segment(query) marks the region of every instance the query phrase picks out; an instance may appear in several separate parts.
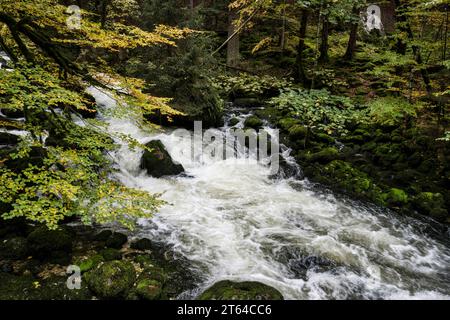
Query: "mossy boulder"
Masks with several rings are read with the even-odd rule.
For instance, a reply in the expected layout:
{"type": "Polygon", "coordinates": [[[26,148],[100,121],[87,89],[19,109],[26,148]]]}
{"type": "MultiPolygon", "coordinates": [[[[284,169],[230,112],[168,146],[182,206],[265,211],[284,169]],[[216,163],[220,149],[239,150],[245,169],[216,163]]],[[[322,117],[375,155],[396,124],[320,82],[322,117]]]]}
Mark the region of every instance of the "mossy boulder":
{"type": "Polygon", "coordinates": [[[96,267],[101,263],[105,261],[105,260],[102,255],[98,254],[97,254],[90,257],[81,259],[74,261],[74,264],[79,266],[81,272],[84,273],[96,267]]]}
{"type": "Polygon", "coordinates": [[[146,169],[148,174],[151,176],[158,178],[165,176],[171,176],[180,174],[184,172],[184,168],[181,164],[175,163],[163,144],[160,140],[153,140],[146,144],[146,147],[152,151],[146,149],[141,160],[141,168],[146,169]]]}
{"type": "Polygon", "coordinates": [[[244,125],[247,128],[251,128],[256,130],[261,128],[263,125],[263,121],[259,118],[256,116],[252,115],[245,120],[244,125]]]}
{"type": "Polygon", "coordinates": [[[26,258],[28,251],[26,238],[22,237],[15,237],[7,240],[3,241],[3,243],[0,243],[0,258],[14,259],[21,259],[26,258]]]}
{"type": "Polygon", "coordinates": [[[330,147],[322,150],[318,152],[311,154],[307,154],[306,158],[308,162],[315,162],[319,163],[324,164],[328,163],[339,158],[339,152],[336,148],[332,147],[330,147]]]}
{"type": "Polygon", "coordinates": [[[134,267],[130,262],[122,261],[109,261],[101,264],[94,269],[86,273],[84,277],[87,282],[89,288],[97,297],[105,299],[115,299],[124,298],[133,286],[136,278],[136,273],[134,267]]]}
{"type": "Polygon", "coordinates": [[[314,133],[311,138],[312,140],[320,143],[331,144],[335,142],[335,139],[331,136],[327,134],[322,132],[317,132],[319,133],[314,133]]]}
{"type": "Polygon", "coordinates": [[[278,125],[282,130],[287,131],[293,126],[297,124],[298,124],[298,120],[291,118],[284,118],[279,120],[278,125]]]}
{"type": "Polygon", "coordinates": [[[406,192],[400,189],[395,188],[391,188],[390,190],[382,195],[383,200],[390,206],[399,206],[406,205],[408,202],[408,196],[406,192]]]}
{"type": "Polygon", "coordinates": [[[105,242],[105,246],[109,248],[111,248],[120,249],[128,240],[127,236],[125,234],[117,232],[113,232],[105,242]]]}
{"type": "Polygon", "coordinates": [[[201,294],[198,298],[200,300],[283,300],[282,294],[277,290],[267,285],[257,282],[236,282],[225,280],[216,283],[201,294]]]}
{"type": "Polygon", "coordinates": [[[305,173],[317,182],[330,186],[332,189],[358,197],[370,200],[378,204],[385,204],[381,196],[382,191],[372,180],[368,175],[354,167],[350,163],[340,160],[334,160],[324,166],[320,165],[313,165],[305,168],[305,173]]]}
{"type": "Polygon", "coordinates": [[[413,202],[413,206],[420,212],[442,221],[448,216],[448,211],[445,205],[445,199],[441,193],[423,192],[414,197],[413,202]]]}
{"type": "Polygon", "coordinates": [[[303,139],[307,136],[308,133],[308,129],[305,126],[298,124],[294,124],[296,125],[291,126],[288,131],[289,133],[289,138],[294,139],[292,140],[303,139]]]}
{"type": "Polygon", "coordinates": [[[231,118],[229,121],[229,126],[233,126],[237,125],[240,121],[239,119],[234,117],[235,118],[231,118]]]}
{"type": "Polygon", "coordinates": [[[103,230],[95,235],[94,234],[93,240],[98,241],[102,241],[104,242],[114,233],[110,230],[103,230]]]}
{"type": "Polygon", "coordinates": [[[163,284],[160,282],[156,280],[150,279],[145,279],[138,282],[136,286],[136,292],[139,297],[145,300],[156,300],[160,299],[163,292],[163,284]]]}
{"type": "Polygon", "coordinates": [[[71,258],[73,238],[71,233],[64,229],[50,230],[46,226],[42,226],[37,228],[28,235],[27,239],[27,243],[30,255],[38,259],[64,265],[70,263],[71,258]]]}
{"type": "Polygon", "coordinates": [[[101,250],[99,253],[104,259],[106,261],[120,260],[122,259],[122,255],[120,251],[116,249],[112,248],[108,248],[101,250]]]}
{"type": "Polygon", "coordinates": [[[260,107],[264,104],[263,103],[260,99],[252,97],[239,97],[241,98],[236,98],[234,101],[234,105],[238,107],[245,108],[255,108],[260,107]]]}

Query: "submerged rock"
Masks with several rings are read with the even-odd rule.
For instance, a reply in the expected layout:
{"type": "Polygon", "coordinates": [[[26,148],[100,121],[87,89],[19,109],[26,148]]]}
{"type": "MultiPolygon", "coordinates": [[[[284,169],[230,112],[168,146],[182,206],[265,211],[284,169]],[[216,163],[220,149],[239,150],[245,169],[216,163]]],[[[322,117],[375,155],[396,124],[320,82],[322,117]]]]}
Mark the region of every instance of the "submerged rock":
{"type": "Polygon", "coordinates": [[[87,282],[89,289],[97,296],[105,299],[124,298],[132,287],[136,278],[135,270],[133,266],[130,262],[120,261],[112,261],[101,264],[96,268],[86,273],[85,278],[87,282]]]}
{"type": "Polygon", "coordinates": [[[151,176],[158,178],[165,176],[177,175],[183,173],[184,169],[182,165],[175,163],[170,155],[167,151],[163,143],[159,140],[153,140],[145,145],[152,151],[146,150],[145,151],[141,160],[141,168],[146,169],[148,174],[151,176]]]}
{"type": "Polygon", "coordinates": [[[199,296],[198,300],[283,300],[282,294],[277,290],[267,285],[257,282],[235,282],[227,280],[218,282],[206,290],[199,296]]]}

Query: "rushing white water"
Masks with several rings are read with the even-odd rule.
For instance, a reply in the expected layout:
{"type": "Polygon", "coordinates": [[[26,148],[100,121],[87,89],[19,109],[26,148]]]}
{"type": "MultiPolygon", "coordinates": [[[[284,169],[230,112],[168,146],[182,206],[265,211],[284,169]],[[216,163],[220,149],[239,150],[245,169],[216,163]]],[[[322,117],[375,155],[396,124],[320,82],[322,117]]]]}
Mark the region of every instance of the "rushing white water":
{"type": "MultiPolygon", "coordinates": [[[[156,193],[163,193],[162,198],[169,202],[152,220],[141,220],[140,236],[148,236],[168,244],[199,268],[207,280],[199,285],[199,291],[218,280],[226,279],[259,281],[275,287],[288,299],[450,299],[450,251],[445,236],[440,238],[427,232],[428,224],[383,210],[335,197],[331,193],[315,191],[306,180],[284,179],[270,179],[268,167],[243,159],[216,160],[204,155],[203,159],[191,159],[189,152],[191,145],[189,139],[177,137],[169,133],[149,134],[139,129],[131,119],[107,118],[110,131],[129,134],[143,143],[156,139],[162,140],[173,158],[184,166],[188,176],[156,179],[148,176],[139,167],[142,152],[129,150],[125,145],[114,154],[121,170],[116,176],[126,185],[156,193]]],[[[95,96],[100,106],[114,108],[114,100],[92,87],[89,91],[95,96]]]]}

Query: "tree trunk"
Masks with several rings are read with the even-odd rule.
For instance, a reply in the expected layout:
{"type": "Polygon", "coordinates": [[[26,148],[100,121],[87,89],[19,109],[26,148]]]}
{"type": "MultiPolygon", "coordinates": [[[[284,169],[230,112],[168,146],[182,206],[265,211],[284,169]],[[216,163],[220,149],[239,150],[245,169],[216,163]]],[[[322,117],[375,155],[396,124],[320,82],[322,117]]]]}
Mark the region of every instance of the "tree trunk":
{"type": "MultiPolygon", "coordinates": [[[[396,7],[399,13],[396,20],[400,22],[400,28],[399,26],[400,31],[404,32],[408,35],[408,40],[412,42],[414,41],[414,35],[411,26],[408,21],[406,14],[406,4],[402,4],[400,0],[395,0],[396,7]]],[[[428,74],[426,68],[421,68],[420,70],[425,86],[427,93],[430,94],[432,93],[431,81],[428,74]]],[[[421,55],[420,48],[416,45],[412,45],[413,54],[414,54],[416,62],[420,65],[424,62],[421,55]]],[[[407,44],[404,40],[399,39],[397,43],[397,53],[402,54],[406,54],[407,44]]]]}
{"type": "Polygon", "coordinates": [[[309,16],[309,12],[307,9],[303,9],[301,14],[300,29],[299,35],[300,39],[297,49],[297,53],[295,69],[294,76],[297,82],[300,82],[306,85],[309,81],[305,71],[304,60],[305,41],[306,35],[309,16]]]}
{"type": "Polygon", "coordinates": [[[282,28],[280,36],[280,49],[282,53],[283,53],[285,49],[285,45],[286,39],[285,40],[286,28],[286,15],[285,0],[283,0],[282,24],[282,28]]]}
{"type": "Polygon", "coordinates": [[[100,7],[100,15],[101,19],[100,24],[101,22],[101,27],[103,30],[106,26],[107,19],[108,13],[108,9],[109,1],[111,0],[101,0],[100,7]]]}
{"type": "Polygon", "coordinates": [[[320,50],[319,63],[327,63],[329,60],[328,52],[329,46],[328,40],[329,36],[329,21],[328,16],[324,17],[323,25],[322,29],[321,40],[320,50]]]}
{"type": "MultiPolygon", "coordinates": [[[[350,34],[346,52],[343,58],[344,60],[349,61],[353,60],[355,53],[357,42],[357,35],[359,22],[356,21],[352,23],[350,30],[350,34]]],[[[353,10],[353,15],[356,17],[359,13],[359,9],[355,6],[353,10]]]]}
{"type": "Polygon", "coordinates": [[[239,56],[240,48],[239,50],[240,43],[239,34],[235,32],[238,30],[238,26],[236,24],[237,18],[238,20],[238,16],[237,11],[233,10],[229,12],[228,32],[228,36],[233,38],[228,41],[227,46],[227,63],[230,67],[234,67],[238,66],[239,62],[239,56]]]}

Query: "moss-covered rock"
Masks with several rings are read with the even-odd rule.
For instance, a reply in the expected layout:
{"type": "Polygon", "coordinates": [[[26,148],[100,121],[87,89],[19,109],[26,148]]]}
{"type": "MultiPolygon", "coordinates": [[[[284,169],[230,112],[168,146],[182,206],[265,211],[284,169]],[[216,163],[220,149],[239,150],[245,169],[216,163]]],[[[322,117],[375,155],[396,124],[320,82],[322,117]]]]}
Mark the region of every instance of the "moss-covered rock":
{"type": "Polygon", "coordinates": [[[267,285],[257,282],[235,282],[226,280],[218,282],[206,290],[199,296],[198,300],[283,300],[283,297],[279,291],[267,285]]]}
{"type": "Polygon", "coordinates": [[[122,259],[122,255],[120,251],[116,249],[112,248],[108,248],[101,250],[99,253],[104,259],[106,261],[120,260],[122,259]]]}
{"type": "Polygon", "coordinates": [[[240,121],[239,119],[234,117],[235,118],[231,118],[229,121],[229,126],[233,126],[232,127],[238,124],[240,121]]]}
{"type": "Polygon", "coordinates": [[[285,131],[289,131],[289,129],[293,126],[297,124],[299,124],[298,120],[291,118],[284,118],[279,120],[278,125],[281,129],[285,131]]]}
{"type": "Polygon", "coordinates": [[[139,297],[145,300],[156,300],[160,299],[163,291],[163,287],[162,283],[156,280],[150,279],[145,279],[138,282],[136,286],[136,292],[139,297]]]}
{"type": "Polygon", "coordinates": [[[3,241],[3,243],[0,243],[0,258],[15,259],[22,259],[26,257],[28,252],[27,243],[27,242],[26,238],[20,237],[15,237],[10,239],[3,241]]]}
{"type": "Polygon", "coordinates": [[[126,235],[122,233],[116,232],[115,232],[110,235],[110,236],[105,242],[105,246],[109,248],[112,248],[119,249],[126,243],[128,239],[126,235]]]}
{"type": "Polygon", "coordinates": [[[84,273],[96,267],[101,263],[105,261],[105,260],[102,255],[98,254],[89,257],[75,260],[74,263],[75,265],[79,266],[81,272],[84,273]]]}
{"type": "Polygon", "coordinates": [[[251,128],[256,130],[261,128],[263,125],[263,121],[259,118],[256,116],[252,115],[245,120],[244,125],[247,128],[251,128]]]}
{"type": "Polygon", "coordinates": [[[354,167],[350,163],[340,160],[335,160],[324,166],[312,166],[305,168],[307,173],[316,181],[329,186],[335,190],[350,194],[359,198],[369,199],[378,204],[384,204],[382,197],[382,191],[372,180],[368,175],[354,167]]]}
{"type": "Polygon", "coordinates": [[[382,195],[383,200],[389,205],[392,206],[400,206],[404,205],[408,203],[408,196],[406,192],[400,189],[395,188],[391,188],[390,190],[382,195]]]}
{"type": "Polygon", "coordinates": [[[339,152],[336,148],[332,147],[328,147],[330,148],[325,148],[320,151],[315,153],[309,154],[306,157],[307,161],[311,162],[315,162],[319,163],[324,164],[328,163],[339,158],[339,152]]]}
{"type": "Polygon", "coordinates": [[[413,202],[414,207],[420,212],[427,215],[431,216],[436,219],[444,221],[448,214],[445,203],[445,199],[441,193],[423,192],[414,197],[413,202]]]}
{"type": "Polygon", "coordinates": [[[234,101],[234,105],[235,105],[242,108],[254,108],[261,107],[264,103],[260,99],[253,97],[239,97],[241,98],[236,98],[234,101]]]}
{"type": "Polygon", "coordinates": [[[30,275],[20,276],[0,272],[0,300],[88,300],[92,299],[92,295],[83,281],[81,284],[81,288],[72,290],[67,287],[67,277],[54,276],[44,279],[36,279],[30,275]]]}
{"type": "Polygon", "coordinates": [[[176,175],[180,174],[184,172],[184,168],[181,164],[175,163],[170,155],[167,151],[163,143],[159,140],[153,140],[146,144],[146,147],[152,151],[145,150],[143,156],[141,160],[141,168],[146,170],[149,175],[157,178],[165,176],[169,176],[176,175]]]}
{"type": "Polygon", "coordinates": [[[66,264],[70,263],[71,257],[73,237],[71,233],[64,229],[50,230],[47,227],[43,226],[37,228],[28,235],[27,240],[30,255],[40,260],[48,261],[59,264],[66,264]]]}
{"type": "Polygon", "coordinates": [[[103,230],[95,235],[94,234],[93,240],[97,241],[101,241],[105,242],[112,234],[113,232],[110,230],[103,230]]]}
{"type": "Polygon", "coordinates": [[[291,126],[288,131],[289,133],[289,138],[293,139],[294,140],[303,139],[307,136],[308,132],[308,130],[306,127],[299,124],[294,124],[296,125],[291,126]]]}
{"type": "Polygon", "coordinates": [[[101,264],[96,268],[86,273],[84,277],[88,284],[90,290],[97,296],[101,298],[107,299],[124,298],[132,287],[136,278],[136,273],[134,267],[130,262],[122,261],[109,261],[101,264]]]}

